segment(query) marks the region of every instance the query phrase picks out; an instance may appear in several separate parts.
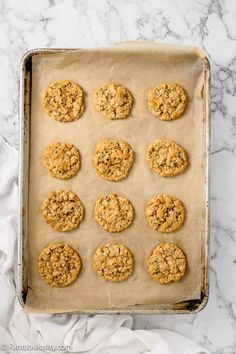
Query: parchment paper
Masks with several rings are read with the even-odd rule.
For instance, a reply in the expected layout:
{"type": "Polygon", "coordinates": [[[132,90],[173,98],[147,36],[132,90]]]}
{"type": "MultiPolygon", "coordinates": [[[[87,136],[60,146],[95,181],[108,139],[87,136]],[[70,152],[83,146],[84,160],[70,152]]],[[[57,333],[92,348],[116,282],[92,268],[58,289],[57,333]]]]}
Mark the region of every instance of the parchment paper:
{"type": "Polygon", "coordinates": [[[26,304],[27,311],[60,312],[117,308],[124,308],[138,304],[169,304],[187,300],[200,298],[202,274],[201,265],[202,260],[201,255],[204,226],[204,192],[205,134],[203,105],[204,67],[204,53],[193,47],[176,46],[137,42],[116,45],[110,48],[70,51],[52,54],[40,54],[33,57],[30,152],[29,229],[28,255],[29,259],[29,287],[26,304]],[[65,241],[79,251],[83,265],[79,278],[71,285],[61,289],[52,287],[44,283],[37,271],[37,258],[42,249],[50,243],[65,241]],[[61,79],[70,79],[80,83],[86,94],[86,111],[80,119],[71,123],[61,123],[49,118],[42,109],[41,104],[44,91],[49,83],[61,79]],[[40,210],[43,201],[49,192],[60,189],[69,189],[75,192],[83,202],[86,212],[85,218],[79,228],[66,233],[55,232],[43,219],[40,210]],[[104,138],[123,139],[130,143],[135,152],[135,161],[127,179],[117,182],[106,181],[97,175],[92,160],[95,147],[104,138]],[[106,282],[94,272],[91,264],[93,253],[102,242],[119,241],[132,251],[135,261],[134,273],[126,281],[119,283],[106,282]],[[187,272],[181,281],[164,286],[157,283],[148,276],[146,269],[146,261],[153,248],[161,241],[173,242],[182,248],[187,256],[188,264],[187,272]],[[144,213],[146,203],[154,194],[168,194],[181,199],[186,206],[187,216],[184,226],[177,231],[169,234],[164,234],[154,231],[148,226],[144,213]],[[176,177],[164,178],[151,171],[146,161],[146,151],[149,144],[159,138],[171,138],[185,148],[189,155],[190,165],[185,172],[176,177]],[[93,216],[94,204],[97,198],[109,193],[116,193],[126,197],[131,201],[135,209],[135,220],[131,227],[119,234],[110,234],[100,228],[93,216]],[[176,82],[185,88],[189,97],[188,107],[184,115],[176,121],[166,122],[154,117],[149,111],[147,103],[147,93],[149,89],[162,82],[176,82]],[[106,81],[118,82],[126,86],[133,94],[134,102],[131,116],[125,120],[110,121],[95,110],[92,97],[95,89],[106,81]],[[77,175],[68,181],[62,181],[51,177],[40,161],[46,145],[57,141],[61,141],[75,144],[80,149],[82,161],[81,169],[77,175]]]}

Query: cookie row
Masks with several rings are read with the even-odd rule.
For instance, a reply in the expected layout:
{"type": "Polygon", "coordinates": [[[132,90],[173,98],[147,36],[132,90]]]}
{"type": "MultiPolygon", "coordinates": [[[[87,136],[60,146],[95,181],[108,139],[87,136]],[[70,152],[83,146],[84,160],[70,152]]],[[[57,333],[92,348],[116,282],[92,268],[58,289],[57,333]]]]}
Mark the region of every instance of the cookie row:
{"type": "MultiPolygon", "coordinates": [[[[126,142],[122,140],[110,140],[101,141],[96,147],[93,161],[98,175],[107,180],[117,181],[127,177],[134,160],[134,152],[131,146],[126,142]]],[[[148,163],[151,169],[160,175],[166,177],[174,176],[184,171],[188,164],[187,152],[180,146],[173,141],[165,139],[160,139],[149,145],[146,157],[148,163]]],[[[69,179],[77,173],[80,167],[80,152],[74,145],[70,144],[57,142],[49,145],[44,152],[42,161],[44,165],[53,177],[60,179],[69,179]]]]}
{"type": "MultiPolygon", "coordinates": [[[[80,272],[82,264],[80,256],[78,252],[66,243],[49,244],[41,253],[38,258],[38,270],[42,278],[46,283],[55,287],[65,287],[75,281],[80,272]]],[[[132,274],[134,267],[134,259],[130,250],[122,244],[108,243],[102,245],[95,251],[92,262],[94,270],[107,281],[118,282],[125,280],[132,274]]],[[[183,251],[176,245],[172,243],[162,242],[154,248],[147,261],[147,272],[154,280],[163,285],[171,282],[180,280],[184,274],[186,269],[186,257],[183,251]]]]}
{"type": "MultiPolygon", "coordinates": [[[[81,117],[85,109],[84,96],[84,91],[78,83],[68,80],[60,80],[50,84],[47,88],[44,95],[42,104],[44,109],[49,116],[60,122],[69,122],[74,121],[81,117]]],[[[149,91],[147,97],[148,106],[151,113],[162,120],[169,121],[179,118],[183,113],[186,107],[188,99],[185,91],[180,85],[173,83],[160,83],[149,91]]],[[[93,98],[96,109],[100,112],[107,118],[113,120],[127,118],[130,114],[133,103],[133,98],[131,93],[127,88],[120,84],[111,82],[107,82],[96,89],[93,98]]]]}
{"type": "MultiPolygon", "coordinates": [[[[54,230],[61,232],[65,232],[73,229],[79,226],[84,216],[84,207],[78,196],[71,191],[59,190],[50,193],[43,203],[41,209],[44,219],[54,230]]],[[[173,232],[181,227],[185,220],[186,211],[182,201],[174,197],[163,195],[158,195],[151,198],[147,203],[145,213],[148,223],[152,229],[165,233],[173,232]]],[[[113,194],[109,194],[98,199],[95,204],[94,211],[94,216],[99,225],[106,231],[112,233],[117,233],[126,229],[132,224],[134,217],[134,208],[131,202],[126,198],[113,194]]]]}

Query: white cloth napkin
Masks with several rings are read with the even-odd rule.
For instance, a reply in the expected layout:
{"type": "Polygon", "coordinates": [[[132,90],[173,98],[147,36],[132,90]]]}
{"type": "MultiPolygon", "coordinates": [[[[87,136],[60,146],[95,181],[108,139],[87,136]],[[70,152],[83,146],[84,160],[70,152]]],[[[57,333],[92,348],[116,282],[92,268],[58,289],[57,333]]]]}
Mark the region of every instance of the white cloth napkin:
{"type": "Polygon", "coordinates": [[[107,316],[100,315],[92,316],[84,316],[64,314],[56,315],[26,315],[20,305],[16,297],[14,274],[16,262],[17,209],[17,151],[6,143],[4,139],[0,136],[0,353],[5,354],[17,353],[21,354],[29,353],[29,348],[35,345],[34,353],[71,353],[106,354],[194,354],[198,353],[209,354],[211,353],[189,339],[171,331],[159,329],[153,330],[132,330],[133,321],[131,315],[107,316]],[[56,349],[56,345],[61,347],[56,349]]]}

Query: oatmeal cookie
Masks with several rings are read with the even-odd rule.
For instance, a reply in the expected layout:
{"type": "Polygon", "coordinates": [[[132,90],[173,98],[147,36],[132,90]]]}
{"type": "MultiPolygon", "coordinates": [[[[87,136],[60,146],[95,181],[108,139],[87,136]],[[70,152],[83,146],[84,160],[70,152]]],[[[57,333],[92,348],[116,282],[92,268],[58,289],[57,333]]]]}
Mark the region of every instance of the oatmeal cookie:
{"type": "Polygon", "coordinates": [[[38,270],[42,278],[46,283],[55,287],[65,287],[74,282],[78,275],[80,271],[81,267],[81,262],[79,254],[75,251],[72,247],[65,243],[57,243],[48,245],[41,253],[38,258],[38,270]]]}
{"type": "Polygon", "coordinates": [[[119,282],[124,280],[128,278],[132,272],[134,265],[133,257],[131,253],[128,248],[121,244],[102,244],[96,251],[93,258],[93,266],[94,270],[106,280],[115,282],[119,282]]]}
{"type": "Polygon", "coordinates": [[[83,219],[84,213],[84,208],[82,203],[76,194],[70,191],[62,190],[58,190],[50,193],[48,197],[44,201],[41,210],[44,218],[47,223],[57,231],[63,232],[68,231],[75,228],[80,224],[83,219]]]}
{"type": "Polygon", "coordinates": [[[178,145],[173,141],[165,139],[160,139],[150,144],[147,153],[147,160],[151,169],[158,173],[159,175],[167,177],[177,175],[181,173],[188,165],[187,153],[182,147],[178,145]]]}
{"type": "Polygon", "coordinates": [[[153,279],[163,285],[173,281],[179,281],[184,274],[186,269],[186,257],[182,250],[176,245],[172,243],[166,243],[164,242],[157,245],[154,249],[152,253],[149,257],[147,263],[147,268],[148,272],[153,279]]]}
{"type": "Polygon", "coordinates": [[[80,154],[78,150],[74,145],[70,144],[57,142],[49,145],[45,150],[43,156],[43,160],[42,158],[43,163],[53,177],[64,180],[68,179],[75,175],[78,171],[80,167],[80,154]]]}
{"type": "Polygon", "coordinates": [[[96,203],[94,212],[95,218],[101,227],[105,230],[112,233],[119,232],[128,228],[131,224],[133,220],[134,216],[134,210],[132,205],[130,201],[123,197],[118,196],[115,194],[110,194],[98,199],[96,203]]]}
{"type": "Polygon", "coordinates": [[[174,231],[180,228],[184,222],[185,218],[185,208],[182,202],[178,199],[170,196],[164,195],[157,195],[152,198],[148,203],[146,207],[146,217],[149,224],[154,230],[166,233],[174,231]]]}
{"type": "Polygon", "coordinates": [[[148,105],[150,110],[152,114],[158,117],[162,120],[168,121],[177,119],[182,115],[184,111],[187,104],[187,95],[184,89],[180,86],[176,84],[172,83],[164,83],[158,85],[148,92],[148,105]]]}
{"type": "Polygon", "coordinates": [[[108,82],[97,88],[94,94],[94,101],[97,111],[101,112],[106,118],[113,120],[118,119],[122,119],[127,118],[130,113],[132,105],[133,100],[131,94],[127,88],[121,85],[116,83],[108,82]]]}
{"type": "Polygon", "coordinates": [[[68,80],[60,80],[50,84],[47,88],[43,98],[42,104],[44,109],[48,115],[58,121],[63,122],[69,122],[74,121],[81,117],[85,109],[84,104],[84,94],[82,89],[78,83],[68,80]]]}
{"type": "Polygon", "coordinates": [[[94,162],[96,169],[97,174],[103,178],[108,180],[117,181],[124,178],[128,175],[129,171],[134,159],[134,154],[132,149],[130,145],[124,141],[120,140],[104,140],[97,145],[94,158],[94,162]]]}

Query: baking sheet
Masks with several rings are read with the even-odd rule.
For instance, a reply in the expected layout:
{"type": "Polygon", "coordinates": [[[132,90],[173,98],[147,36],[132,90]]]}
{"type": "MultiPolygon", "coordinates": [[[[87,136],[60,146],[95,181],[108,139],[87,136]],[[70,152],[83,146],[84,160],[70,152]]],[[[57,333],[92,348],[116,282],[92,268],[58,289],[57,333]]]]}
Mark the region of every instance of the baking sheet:
{"type": "Polygon", "coordinates": [[[29,286],[26,307],[29,311],[59,312],[116,308],[125,308],[138,304],[167,304],[200,298],[202,278],[202,244],[205,221],[205,191],[204,187],[205,145],[205,124],[203,97],[204,75],[204,53],[192,47],[174,46],[145,43],[128,43],[104,49],[72,51],[45,55],[39,54],[33,57],[32,78],[30,154],[29,211],[29,238],[28,243],[29,273],[29,286]],[[83,267],[78,280],[67,288],[60,289],[51,287],[43,282],[37,271],[37,256],[48,243],[66,241],[79,251],[83,263],[83,267]],[[57,122],[47,116],[41,108],[42,97],[46,87],[50,82],[61,79],[69,79],[77,81],[83,88],[86,94],[86,111],[78,121],[66,124],[57,122]],[[86,210],[85,219],[79,228],[66,233],[57,232],[44,222],[40,212],[42,202],[49,192],[58,189],[71,189],[81,198],[86,210]],[[127,179],[117,182],[106,181],[97,176],[92,161],[95,145],[104,138],[123,139],[130,143],[135,152],[135,162],[127,179]],[[135,261],[135,272],[124,282],[115,284],[106,282],[93,271],[91,264],[92,256],[97,247],[102,243],[112,241],[121,242],[133,252],[135,261]],[[152,280],[146,273],[146,261],[153,248],[161,241],[174,242],[185,251],[188,261],[188,271],[180,282],[162,286],[152,280]],[[166,235],[151,230],[146,221],[144,213],[146,203],[154,194],[169,194],[181,199],[187,210],[187,217],[184,226],[176,232],[166,235]],[[190,165],[186,172],[172,178],[164,178],[151,171],[145,159],[148,144],[159,138],[169,138],[174,140],[185,148],[189,153],[190,165]],[[183,117],[173,122],[164,122],[156,118],[149,112],[147,104],[147,93],[150,88],[163,81],[177,82],[185,88],[189,97],[189,104],[183,117]],[[130,228],[118,234],[110,234],[101,229],[93,218],[93,207],[97,198],[107,193],[116,193],[127,197],[135,207],[135,220],[130,228]],[[96,111],[92,99],[93,92],[102,83],[110,80],[124,84],[134,95],[134,104],[131,115],[127,120],[109,121],[96,111]],[[56,141],[62,141],[75,144],[80,149],[82,162],[80,172],[69,181],[62,181],[52,178],[41,164],[41,157],[46,145],[56,141]]]}

